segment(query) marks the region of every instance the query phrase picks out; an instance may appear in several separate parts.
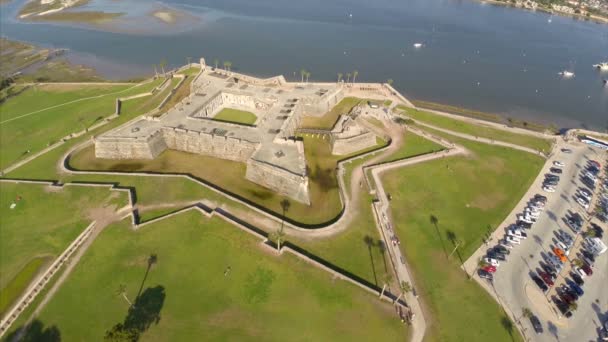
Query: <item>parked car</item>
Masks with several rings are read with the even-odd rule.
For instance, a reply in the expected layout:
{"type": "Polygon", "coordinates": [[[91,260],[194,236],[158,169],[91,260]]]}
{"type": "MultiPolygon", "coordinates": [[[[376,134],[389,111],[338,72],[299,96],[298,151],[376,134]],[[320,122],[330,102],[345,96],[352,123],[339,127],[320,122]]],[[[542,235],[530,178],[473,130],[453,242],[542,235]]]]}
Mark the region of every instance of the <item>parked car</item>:
{"type": "Polygon", "coordinates": [[[555,161],[554,160],[553,165],[559,167],[563,167],[566,165],[563,162],[559,161],[555,161]]]}
{"type": "Polygon", "coordinates": [[[507,255],[511,254],[510,253],[509,249],[504,246],[500,245],[497,245],[494,247],[494,251],[501,254],[507,255]]]}
{"type": "Polygon", "coordinates": [[[583,289],[570,279],[567,279],[566,281],[571,289],[576,292],[579,296],[579,297],[583,295],[584,293],[583,289]]]}
{"type": "Polygon", "coordinates": [[[564,153],[568,154],[572,153],[572,150],[567,148],[563,148],[560,150],[564,153]]]}
{"type": "Polygon", "coordinates": [[[584,285],[584,281],[582,277],[576,272],[575,271],[571,271],[570,274],[575,283],[580,286],[584,285]]]}
{"type": "Polygon", "coordinates": [[[499,264],[498,260],[491,258],[487,257],[483,259],[485,263],[486,263],[490,265],[495,267],[499,267],[500,266],[500,262],[499,264]]]}
{"type": "Polygon", "coordinates": [[[556,191],[555,187],[547,186],[543,186],[543,190],[549,193],[552,193],[556,191]]]}
{"type": "Polygon", "coordinates": [[[533,315],[530,315],[530,321],[533,327],[534,331],[538,334],[542,334],[543,332],[543,328],[541,323],[537,316],[533,315]]]}
{"type": "Polygon", "coordinates": [[[479,269],[478,272],[479,277],[483,279],[486,279],[490,281],[493,281],[493,274],[489,272],[482,269],[479,269]]]}
{"type": "Polygon", "coordinates": [[[490,273],[495,273],[496,271],[496,267],[489,265],[487,265],[481,268],[482,270],[487,272],[490,273]]]}
{"type": "Polygon", "coordinates": [[[538,272],[539,275],[544,282],[550,287],[551,287],[554,285],[554,281],[552,280],[550,275],[548,273],[544,272],[538,272]]]}
{"type": "Polygon", "coordinates": [[[509,229],[507,232],[508,235],[519,239],[525,239],[527,238],[527,234],[524,232],[517,229],[509,229]]]}
{"type": "Polygon", "coordinates": [[[583,271],[584,271],[587,276],[589,276],[593,275],[593,271],[591,267],[588,264],[584,263],[583,263],[582,267],[581,267],[583,271]]]}
{"type": "Polygon", "coordinates": [[[568,246],[561,241],[557,241],[556,243],[556,247],[557,247],[564,251],[565,255],[568,256],[570,252],[569,246],[568,246]]]}
{"type": "Polygon", "coordinates": [[[550,172],[557,174],[562,174],[563,170],[559,168],[552,168],[551,167],[550,172]]]}
{"type": "Polygon", "coordinates": [[[554,247],[552,251],[558,257],[561,262],[567,262],[567,258],[564,251],[561,249],[557,247],[554,247]]]}
{"type": "Polygon", "coordinates": [[[495,259],[501,261],[506,261],[506,255],[495,251],[496,250],[490,250],[489,252],[488,250],[487,257],[490,258],[495,259]]]}
{"type": "Polygon", "coordinates": [[[549,288],[547,286],[543,281],[542,279],[535,275],[533,275],[532,278],[533,280],[536,284],[543,292],[547,292],[549,288]]]}
{"type": "Polygon", "coordinates": [[[508,243],[516,244],[520,244],[521,242],[521,240],[519,238],[511,236],[506,236],[505,239],[508,243]]]}

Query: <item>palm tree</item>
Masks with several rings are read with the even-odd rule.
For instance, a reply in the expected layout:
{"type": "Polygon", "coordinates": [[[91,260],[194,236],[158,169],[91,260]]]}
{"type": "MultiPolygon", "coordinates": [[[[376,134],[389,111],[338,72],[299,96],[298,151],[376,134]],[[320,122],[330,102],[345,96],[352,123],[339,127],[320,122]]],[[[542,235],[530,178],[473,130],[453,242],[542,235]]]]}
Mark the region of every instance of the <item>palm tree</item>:
{"type": "Polygon", "coordinates": [[[347,83],[351,82],[350,81],[351,73],[347,73],[347,83]]]}
{"type": "Polygon", "coordinates": [[[225,61],[223,62],[224,70],[229,71],[230,71],[230,70],[232,66],[232,62],[228,61],[225,61]]]}
{"type": "Polygon", "coordinates": [[[388,79],[387,82],[389,85],[392,85],[394,81],[392,80],[394,79],[388,79]]]}
{"type": "Polygon", "coordinates": [[[188,67],[189,66],[190,66],[192,58],[193,57],[186,57],[188,67]]]}
{"type": "Polygon", "coordinates": [[[410,283],[406,281],[401,281],[400,286],[400,290],[401,290],[400,294],[395,301],[396,302],[398,302],[401,297],[406,295],[407,293],[411,292],[412,288],[410,283]]]}
{"type": "Polygon", "coordinates": [[[576,311],[578,307],[577,303],[576,302],[573,302],[569,303],[568,307],[569,311],[576,311]]]}
{"type": "Polygon", "coordinates": [[[533,314],[531,310],[525,306],[522,310],[522,318],[529,318],[534,315],[533,314]]]}
{"type": "Polygon", "coordinates": [[[159,77],[158,76],[158,74],[157,65],[152,66],[154,67],[155,78],[159,77]]]}
{"type": "Polygon", "coordinates": [[[218,59],[214,59],[215,70],[216,69],[217,69],[219,64],[219,60],[218,59]]]}
{"type": "Polygon", "coordinates": [[[122,296],[129,305],[129,307],[133,306],[132,302],[129,300],[126,294],[126,285],[120,283],[118,293],[122,296]]]}
{"type": "Polygon", "coordinates": [[[311,73],[307,71],[306,74],[306,81],[308,84],[309,78],[311,75],[311,73]]]}
{"type": "Polygon", "coordinates": [[[301,69],[300,71],[301,77],[301,83],[304,83],[304,77],[306,76],[307,72],[305,69],[301,69]]]}
{"type": "Polygon", "coordinates": [[[338,73],[337,75],[338,77],[338,81],[336,82],[340,83],[341,79],[342,79],[343,75],[342,73],[338,73]]]}
{"type": "Polygon", "coordinates": [[[284,241],[285,233],[284,233],[282,228],[271,234],[270,238],[276,240],[277,244],[277,252],[279,253],[281,249],[281,243],[284,241]]]}
{"type": "Polygon", "coordinates": [[[356,70],[354,70],[353,73],[353,83],[352,81],[353,85],[356,81],[356,77],[358,76],[359,72],[356,70]]]}
{"type": "Polygon", "coordinates": [[[166,59],[162,59],[160,62],[160,65],[163,76],[165,76],[165,71],[164,67],[168,64],[167,63],[166,59]]]}

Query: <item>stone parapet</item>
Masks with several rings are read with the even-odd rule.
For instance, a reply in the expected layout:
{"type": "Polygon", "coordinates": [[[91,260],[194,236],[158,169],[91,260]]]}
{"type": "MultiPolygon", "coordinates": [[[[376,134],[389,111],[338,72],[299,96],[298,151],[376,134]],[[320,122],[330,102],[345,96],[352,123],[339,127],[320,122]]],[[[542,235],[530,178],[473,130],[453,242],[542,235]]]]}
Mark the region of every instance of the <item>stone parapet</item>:
{"type": "Polygon", "coordinates": [[[272,165],[262,161],[256,160],[252,158],[248,160],[247,164],[246,179],[261,185],[274,191],[282,195],[290,197],[305,204],[310,205],[310,201],[308,187],[308,178],[304,175],[299,175],[275,165],[272,165]]]}
{"type": "Polygon", "coordinates": [[[372,147],[377,145],[376,136],[371,132],[366,132],[361,134],[349,137],[344,138],[340,138],[332,135],[332,154],[337,155],[347,155],[368,148],[372,147]]]}

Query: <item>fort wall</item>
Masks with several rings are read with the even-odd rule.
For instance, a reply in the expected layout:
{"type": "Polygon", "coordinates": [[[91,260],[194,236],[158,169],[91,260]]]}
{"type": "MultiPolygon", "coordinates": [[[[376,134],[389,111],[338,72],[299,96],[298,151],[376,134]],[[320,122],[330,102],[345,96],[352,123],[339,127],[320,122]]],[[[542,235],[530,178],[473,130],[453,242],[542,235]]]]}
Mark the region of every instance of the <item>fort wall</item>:
{"type": "Polygon", "coordinates": [[[373,133],[369,131],[364,133],[349,137],[341,138],[333,134],[332,135],[332,154],[337,155],[346,155],[377,145],[376,137],[373,133]]]}
{"type": "Polygon", "coordinates": [[[299,175],[282,168],[252,158],[248,160],[247,164],[246,179],[268,188],[282,195],[290,197],[300,202],[310,205],[310,201],[308,189],[308,177],[304,175],[299,175]]]}
{"type": "Polygon", "coordinates": [[[166,128],[162,128],[165,143],[168,148],[177,150],[187,152],[210,156],[222,159],[243,162],[248,160],[259,145],[259,143],[251,142],[244,139],[223,136],[177,128],[166,128]]]}
{"type": "Polygon", "coordinates": [[[96,158],[111,159],[154,159],[167,148],[163,135],[161,131],[158,131],[147,137],[143,138],[137,138],[123,137],[117,138],[109,137],[96,140],[95,145],[95,154],[96,158]]]}

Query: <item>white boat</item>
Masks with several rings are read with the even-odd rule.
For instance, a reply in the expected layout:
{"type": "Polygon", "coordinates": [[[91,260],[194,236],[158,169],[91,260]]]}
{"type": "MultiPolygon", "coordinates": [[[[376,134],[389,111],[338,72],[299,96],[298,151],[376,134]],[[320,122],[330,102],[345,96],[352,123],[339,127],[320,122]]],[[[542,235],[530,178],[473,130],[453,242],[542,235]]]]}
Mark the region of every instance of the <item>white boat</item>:
{"type": "Polygon", "coordinates": [[[563,71],[557,74],[560,74],[558,75],[565,77],[563,78],[568,78],[576,76],[575,75],[574,73],[566,70],[563,71]]]}
{"type": "Polygon", "coordinates": [[[603,71],[608,71],[608,62],[604,62],[597,64],[593,65],[593,67],[603,71]]]}
{"type": "Polygon", "coordinates": [[[423,47],[423,44],[421,43],[415,43],[413,44],[414,48],[419,48],[423,47]]]}

